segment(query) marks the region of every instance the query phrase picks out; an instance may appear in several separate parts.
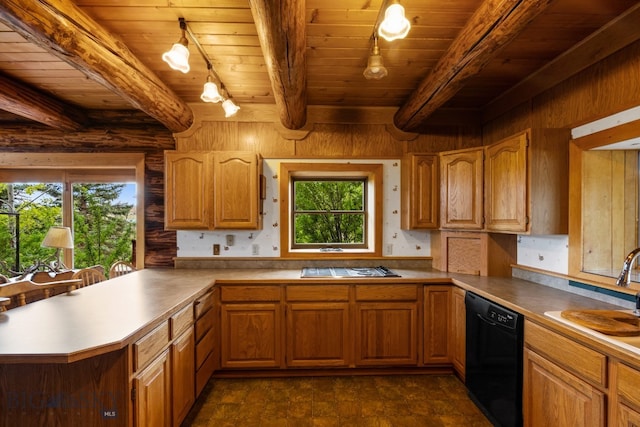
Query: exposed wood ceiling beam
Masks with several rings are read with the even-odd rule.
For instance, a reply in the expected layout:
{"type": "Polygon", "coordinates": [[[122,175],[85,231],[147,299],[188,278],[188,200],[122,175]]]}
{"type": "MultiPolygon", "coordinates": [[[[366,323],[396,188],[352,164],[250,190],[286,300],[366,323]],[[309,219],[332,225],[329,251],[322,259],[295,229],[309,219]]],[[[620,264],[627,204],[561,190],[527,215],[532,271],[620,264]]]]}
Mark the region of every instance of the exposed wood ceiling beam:
{"type": "Polygon", "coordinates": [[[63,103],[56,99],[43,93],[37,91],[26,85],[0,73],[0,109],[52,127],[60,130],[71,131],[76,131],[81,129],[88,121],[86,115],[80,110],[70,105],[63,103]]]}
{"type": "Polygon", "coordinates": [[[137,108],[153,117],[173,132],[180,132],[189,128],[193,121],[193,114],[188,106],[131,52],[122,42],[115,38],[70,1],[60,0],[3,0],[0,4],[0,18],[9,26],[28,40],[49,51],[125,99],[137,108]]]}
{"type": "Polygon", "coordinates": [[[479,73],[482,69],[500,50],[517,36],[526,26],[533,19],[547,7],[553,0],[512,1],[508,0],[485,0],[470,19],[447,51],[428,75],[395,114],[394,120],[397,127],[406,131],[418,129],[426,118],[455,95],[462,87],[467,79],[479,73]]]}
{"type": "Polygon", "coordinates": [[[490,102],[484,110],[484,122],[489,121],[543,92],[621,49],[635,42],[640,40],[640,3],[630,8],[624,13],[573,47],[490,102]]]}
{"type": "Polygon", "coordinates": [[[306,31],[305,2],[298,0],[249,0],[250,5],[265,59],[277,108],[282,125],[289,129],[298,129],[304,127],[306,120],[306,31]]]}

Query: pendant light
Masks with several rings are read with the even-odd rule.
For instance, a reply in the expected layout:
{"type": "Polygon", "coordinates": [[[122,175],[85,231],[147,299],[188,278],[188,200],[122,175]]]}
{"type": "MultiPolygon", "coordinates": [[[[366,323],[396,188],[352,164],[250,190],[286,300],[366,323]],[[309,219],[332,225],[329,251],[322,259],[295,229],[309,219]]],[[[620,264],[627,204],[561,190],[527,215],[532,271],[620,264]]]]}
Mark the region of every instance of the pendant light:
{"type": "Polygon", "coordinates": [[[228,98],[223,101],[222,106],[225,112],[225,116],[226,118],[230,117],[234,115],[239,111],[240,107],[236,105],[232,99],[228,98]]]}
{"type": "Polygon", "coordinates": [[[372,52],[368,59],[367,67],[364,71],[363,74],[366,79],[373,79],[378,80],[383,78],[388,75],[388,71],[384,65],[382,56],[380,54],[377,37],[374,32],[373,37],[374,44],[372,52]]]}
{"type": "Polygon", "coordinates": [[[208,64],[209,69],[209,73],[207,77],[207,82],[205,82],[202,94],[201,95],[201,100],[204,102],[217,103],[223,101],[224,99],[220,93],[218,86],[213,80],[210,65],[208,64]]]}
{"type": "Polygon", "coordinates": [[[186,24],[183,18],[179,18],[180,26],[182,33],[181,37],[177,43],[173,44],[171,49],[163,54],[162,58],[172,69],[180,71],[183,73],[188,73],[190,69],[189,62],[188,40],[185,36],[186,24]]]}
{"type": "Polygon", "coordinates": [[[405,38],[411,27],[409,20],[405,16],[405,12],[403,6],[396,2],[388,6],[385,12],[384,19],[380,24],[378,28],[378,35],[388,41],[405,38]]]}

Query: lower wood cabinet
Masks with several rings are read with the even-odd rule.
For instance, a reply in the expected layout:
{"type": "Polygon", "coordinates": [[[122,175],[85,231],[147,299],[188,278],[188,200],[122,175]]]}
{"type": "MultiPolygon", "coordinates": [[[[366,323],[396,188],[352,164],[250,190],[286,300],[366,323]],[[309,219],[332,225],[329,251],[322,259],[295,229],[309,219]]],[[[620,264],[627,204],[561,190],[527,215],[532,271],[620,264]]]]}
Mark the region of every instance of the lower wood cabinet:
{"type": "Polygon", "coordinates": [[[134,407],[135,425],[140,427],[145,426],[172,426],[171,383],[171,375],[170,350],[166,349],[148,366],[134,377],[133,381],[135,393],[134,407]]]}
{"type": "Polygon", "coordinates": [[[193,328],[190,328],[174,341],[171,346],[172,397],[171,399],[173,411],[173,427],[181,426],[180,425],[195,402],[195,344],[193,328]]]}
{"type": "Polygon", "coordinates": [[[638,392],[640,389],[640,370],[620,362],[613,362],[615,375],[615,386],[612,391],[613,395],[610,401],[614,402],[614,406],[610,411],[610,420],[615,421],[610,425],[631,427],[634,426],[640,426],[640,395],[638,392]]]}
{"type": "Polygon", "coordinates": [[[466,359],[466,318],[465,295],[465,290],[457,287],[453,287],[452,292],[452,329],[450,337],[453,341],[451,347],[451,356],[454,368],[459,376],[464,379],[465,375],[466,359]]]}
{"type": "Polygon", "coordinates": [[[355,286],[355,331],[356,335],[355,344],[355,366],[410,365],[414,366],[418,364],[418,351],[419,287],[415,285],[370,285],[370,286],[355,286]]]}
{"type": "Polygon", "coordinates": [[[134,369],[132,398],[134,409],[134,425],[141,427],[148,426],[179,426],[182,422],[195,402],[195,343],[193,322],[194,314],[192,305],[188,304],[135,343],[133,345],[134,369]]]}
{"type": "Polygon", "coordinates": [[[451,314],[452,310],[451,303],[451,286],[426,286],[424,292],[424,364],[451,364],[452,337],[450,336],[451,330],[451,314]]]}
{"type": "Polygon", "coordinates": [[[221,291],[221,368],[278,368],[283,366],[282,349],[282,330],[283,318],[281,300],[281,290],[279,286],[222,286],[221,291]]]}
{"type": "Polygon", "coordinates": [[[304,285],[298,286],[292,285],[286,287],[286,367],[348,367],[352,359],[350,348],[352,341],[352,335],[350,325],[349,285],[322,285],[312,286],[304,285]]]}
{"type": "Polygon", "coordinates": [[[195,392],[197,398],[215,370],[219,365],[220,354],[219,349],[219,312],[215,303],[215,296],[219,290],[216,287],[194,302],[195,326],[195,341],[196,345],[195,354],[195,392]]]}
{"type": "Polygon", "coordinates": [[[607,357],[603,354],[529,321],[525,321],[525,344],[523,366],[523,408],[524,424],[531,427],[543,425],[560,427],[569,426],[606,426],[607,357]]]}

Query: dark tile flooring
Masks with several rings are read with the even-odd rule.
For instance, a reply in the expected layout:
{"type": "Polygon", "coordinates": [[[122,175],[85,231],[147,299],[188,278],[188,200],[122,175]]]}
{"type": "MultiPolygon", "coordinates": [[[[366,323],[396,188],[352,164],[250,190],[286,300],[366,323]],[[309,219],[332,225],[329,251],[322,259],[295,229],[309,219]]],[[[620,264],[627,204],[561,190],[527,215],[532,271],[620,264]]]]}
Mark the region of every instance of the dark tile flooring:
{"type": "Polygon", "coordinates": [[[468,397],[464,386],[454,375],[401,375],[397,376],[360,376],[248,379],[211,379],[182,426],[209,426],[222,427],[311,426],[333,426],[418,427],[439,426],[454,427],[491,426],[491,424],[468,397]]]}

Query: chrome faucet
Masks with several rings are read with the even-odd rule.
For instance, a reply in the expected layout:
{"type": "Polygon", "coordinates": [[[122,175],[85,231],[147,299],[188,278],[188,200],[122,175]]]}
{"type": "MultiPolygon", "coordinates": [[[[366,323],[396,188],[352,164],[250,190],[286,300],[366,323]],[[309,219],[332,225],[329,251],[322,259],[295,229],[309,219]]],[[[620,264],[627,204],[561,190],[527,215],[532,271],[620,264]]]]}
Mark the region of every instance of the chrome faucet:
{"type": "Polygon", "coordinates": [[[616,281],[616,285],[622,287],[629,287],[631,280],[631,266],[634,260],[640,256],[640,247],[630,252],[625,259],[623,265],[620,275],[616,281]]]}

